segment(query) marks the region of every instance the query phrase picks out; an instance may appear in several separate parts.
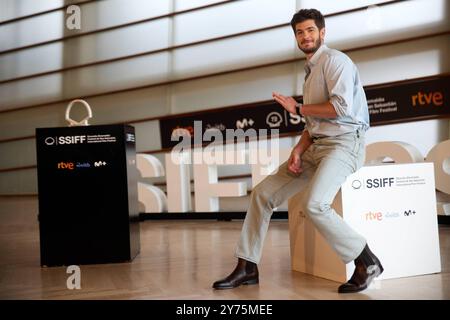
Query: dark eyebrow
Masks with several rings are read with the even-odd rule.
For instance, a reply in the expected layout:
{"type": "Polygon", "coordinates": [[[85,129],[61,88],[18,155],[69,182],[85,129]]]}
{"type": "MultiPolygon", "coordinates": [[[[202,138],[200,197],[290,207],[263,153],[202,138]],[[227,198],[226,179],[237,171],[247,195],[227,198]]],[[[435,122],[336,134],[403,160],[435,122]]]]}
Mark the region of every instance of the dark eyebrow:
{"type": "MultiPolygon", "coordinates": [[[[312,26],[308,27],[304,30],[312,30],[310,29],[314,30],[314,27],[312,26]]],[[[303,31],[302,29],[298,29],[297,28],[296,33],[303,31]]]]}

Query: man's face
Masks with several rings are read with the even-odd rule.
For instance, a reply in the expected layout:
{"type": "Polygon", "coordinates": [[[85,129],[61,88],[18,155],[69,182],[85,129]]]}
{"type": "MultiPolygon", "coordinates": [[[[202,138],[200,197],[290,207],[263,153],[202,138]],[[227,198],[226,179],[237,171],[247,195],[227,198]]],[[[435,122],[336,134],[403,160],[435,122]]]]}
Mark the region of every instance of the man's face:
{"type": "Polygon", "coordinates": [[[325,33],[325,27],[319,30],[315,23],[314,19],[309,19],[297,24],[295,28],[296,29],[295,33],[297,42],[299,49],[303,51],[305,54],[314,53],[321,45],[323,41],[325,33]]]}

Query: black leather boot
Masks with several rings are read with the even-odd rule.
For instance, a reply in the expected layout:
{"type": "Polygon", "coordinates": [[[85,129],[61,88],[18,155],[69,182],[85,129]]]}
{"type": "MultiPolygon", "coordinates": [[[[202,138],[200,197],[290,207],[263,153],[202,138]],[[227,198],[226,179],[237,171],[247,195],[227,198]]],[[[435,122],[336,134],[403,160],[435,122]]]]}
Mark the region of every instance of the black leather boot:
{"type": "Polygon", "coordinates": [[[246,285],[255,284],[259,283],[259,275],[257,267],[255,263],[239,258],[238,263],[233,272],[225,278],[221,280],[214,282],[213,287],[215,289],[231,289],[239,286],[243,284],[246,285]]]}
{"type": "Polygon", "coordinates": [[[367,244],[366,245],[361,254],[354,260],[355,266],[355,270],[352,276],[349,281],[339,286],[338,291],[340,293],[353,293],[361,291],[367,288],[370,284],[372,280],[380,275],[384,270],[378,258],[372,253],[367,244]]]}

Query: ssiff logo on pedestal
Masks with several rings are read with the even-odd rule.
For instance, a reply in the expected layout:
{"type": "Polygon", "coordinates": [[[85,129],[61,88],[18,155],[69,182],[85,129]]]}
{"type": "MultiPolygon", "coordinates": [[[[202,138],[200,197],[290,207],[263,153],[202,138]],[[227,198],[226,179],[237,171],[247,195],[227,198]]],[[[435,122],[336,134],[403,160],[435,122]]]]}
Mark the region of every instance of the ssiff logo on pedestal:
{"type": "Polygon", "coordinates": [[[363,180],[360,180],[356,179],[352,181],[351,185],[353,189],[365,189],[363,188],[372,189],[389,187],[393,186],[394,182],[394,178],[392,177],[385,177],[381,178],[371,178],[363,180]]]}

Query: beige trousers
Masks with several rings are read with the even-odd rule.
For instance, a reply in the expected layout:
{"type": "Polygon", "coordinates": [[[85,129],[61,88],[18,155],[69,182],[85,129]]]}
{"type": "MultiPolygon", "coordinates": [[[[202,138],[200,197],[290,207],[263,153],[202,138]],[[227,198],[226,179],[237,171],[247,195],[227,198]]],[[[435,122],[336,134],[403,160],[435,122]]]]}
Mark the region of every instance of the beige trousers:
{"type": "Polygon", "coordinates": [[[348,176],[358,170],[364,163],[365,152],[364,135],[358,132],[352,132],[335,137],[317,138],[302,156],[303,173],[296,175],[288,171],[286,162],[281,165],[276,173],[268,176],[255,187],[251,193],[249,206],[236,250],[235,256],[258,264],[262,255],[264,240],[267,232],[273,209],[298,192],[303,191],[304,196],[303,200],[304,210],[309,216],[317,229],[341,258],[344,263],[348,263],[355,259],[362,251],[366,243],[365,238],[360,235],[348,226],[344,220],[334,210],[331,205],[342,184],[348,176]]]}

